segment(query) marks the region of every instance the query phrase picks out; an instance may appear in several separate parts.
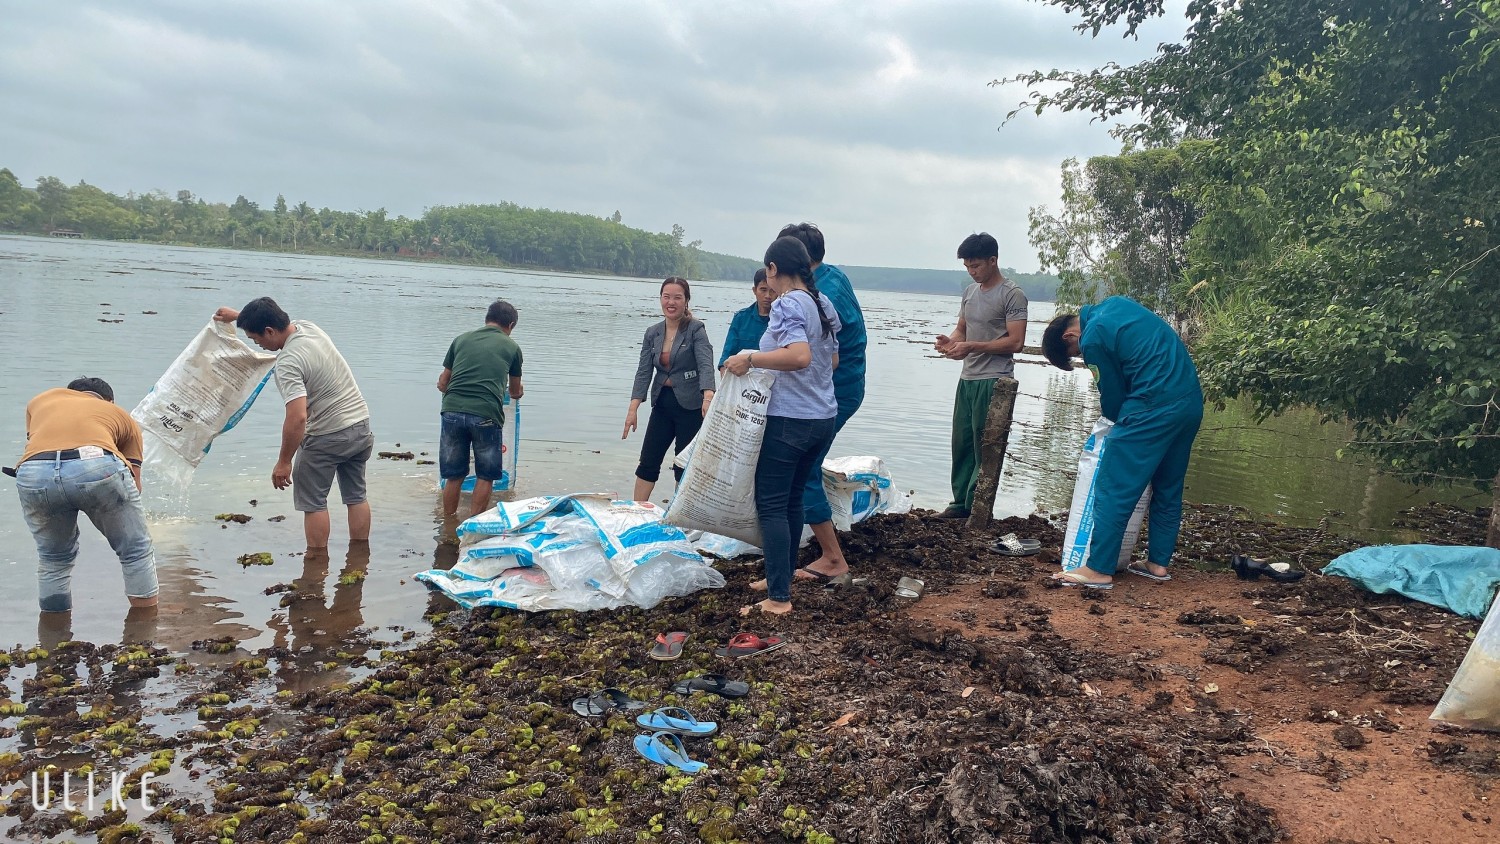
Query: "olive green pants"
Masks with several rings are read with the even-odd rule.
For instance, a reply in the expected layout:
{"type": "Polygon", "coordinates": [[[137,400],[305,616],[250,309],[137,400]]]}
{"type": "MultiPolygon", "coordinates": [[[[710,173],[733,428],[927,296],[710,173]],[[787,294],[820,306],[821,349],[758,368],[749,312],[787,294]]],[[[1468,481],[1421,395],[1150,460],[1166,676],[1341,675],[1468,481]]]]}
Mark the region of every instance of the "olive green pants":
{"type": "Polygon", "coordinates": [[[952,460],[951,481],[953,497],[950,507],[968,511],[972,509],[973,497],[980,470],[980,448],[992,392],[997,379],[980,379],[976,380],[960,380],[957,386],[953,413],[952,436],[952,460]]]}

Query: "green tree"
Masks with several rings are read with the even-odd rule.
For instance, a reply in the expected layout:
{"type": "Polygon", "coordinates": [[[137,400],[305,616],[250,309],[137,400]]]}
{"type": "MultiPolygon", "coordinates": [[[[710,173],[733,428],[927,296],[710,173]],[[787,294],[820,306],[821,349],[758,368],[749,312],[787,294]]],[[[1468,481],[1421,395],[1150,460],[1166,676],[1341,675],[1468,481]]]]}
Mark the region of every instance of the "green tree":
{"type": "MultiPolygon", "coordinates": [[[[1147,62],[1080,73],[1051,71],[1021,77],[1036,85],[1025,106],[1134,116],[1121,132],[1129,141],[1162,143],[1182,136],[1206,141],[1187,158],[1199,220],[1191,231],[1185,273],[1206,304],[1207,332],[1196,349],[1207,386],[1219,397],[1249,395],[1263,416],[1302,404],[1354,424],[1354,446],[1376,456],[1386,468],[1422,479],[1492,479],[1500,492],[1500,319],[1500,239],[1495,216],[1500,200],[1500,3],[1495,0],[1196,0],[1188,5],[1189,29],[1182,43],[1165,45],[1147,62]]],[[[1123,22],[1129,30],[1162,10],[1159,0],[1049,0],[1083,15],[1080,28],[1094,31],[1123,22]]],[[[1500,547],[1499,514],[1490,541],[1500,547]]]]}
{"type": "Polygon", "coordinates": [[[15,231],[24,230],[34,225],[40,214],[34,193],[26,189],[9,169],[0,168],[0,228],[15,231]]]}
{"type": "Polygon", "coordinates": [[[1177,147],[1126,151],[1120,155],[1091,157],[1081,169],[1074,158],[1062,163],[1062,210],[1053,216],[1044,205],[1030,210],[1030,240],[1037,249],[1043,271],[1055,271],[1061,280],[1056,299],[1067,307],[1087,304],[1111,295],[1127,295],[1165,315],[1181,317],[1186,309],[1184,279],[1188,234],[1199,217],[1193,204],[1184,199],[1180,190],[1185,176],[1183,157],[1177,147]]]}

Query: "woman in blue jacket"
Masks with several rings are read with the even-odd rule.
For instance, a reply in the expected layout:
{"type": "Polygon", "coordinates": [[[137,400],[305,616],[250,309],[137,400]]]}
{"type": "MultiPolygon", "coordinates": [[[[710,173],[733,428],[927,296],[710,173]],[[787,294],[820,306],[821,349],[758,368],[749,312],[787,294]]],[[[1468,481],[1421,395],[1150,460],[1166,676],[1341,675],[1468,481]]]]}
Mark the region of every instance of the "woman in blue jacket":
{"type": "Polygon", "coordinates": [[[755,303],[740,310],[733,315],[719,359],[718,366],[721,371],[727,359],[732,355],[741,351],[757,349],[769,321],[770,308],[777,295],[766,280],[766,270],[762,268],[755,272],[752,287],[755,298],[755,303]]]}

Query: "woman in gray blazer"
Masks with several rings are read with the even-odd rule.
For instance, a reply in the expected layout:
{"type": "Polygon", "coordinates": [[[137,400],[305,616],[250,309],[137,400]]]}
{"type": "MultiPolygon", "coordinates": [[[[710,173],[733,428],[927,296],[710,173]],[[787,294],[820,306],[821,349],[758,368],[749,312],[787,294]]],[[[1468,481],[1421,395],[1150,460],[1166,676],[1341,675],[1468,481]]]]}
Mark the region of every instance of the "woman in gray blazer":
{"type": "MultiPolygon", "coordinates": [[[[660,304],[664,320],[646,329],[622,439],[637,429],[637,409],[650,395],[652,405],[636,475],[633,500],[649,501],[668,447],[675,440],[675,453],[681,451],[697,434],[714,394],[714,352],[704,324],[693,317],[689,308],[691,294],[688,282],[680,277],[669,277],[661,285],[660,304]]],[[[680,483],[683,471],[674,467],[674,475],[680,483]]]]}

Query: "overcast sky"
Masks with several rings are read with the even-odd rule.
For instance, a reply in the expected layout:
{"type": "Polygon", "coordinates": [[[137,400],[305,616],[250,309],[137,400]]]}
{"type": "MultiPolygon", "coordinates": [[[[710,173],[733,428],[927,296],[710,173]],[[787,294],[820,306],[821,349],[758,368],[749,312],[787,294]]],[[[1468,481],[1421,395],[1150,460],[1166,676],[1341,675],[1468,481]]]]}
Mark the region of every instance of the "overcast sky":
{"type": "Polygon", "coordinates": [[[1021,116],[1001,128],[1005,113],[1025,94],[1019,87],[987,88],[989,81],[1039,67],[1087,68],[1142,59],[1185,29],[1180,14],[1147,28],[1138,42],[1107,33],[1096,40],[1073,31],[1071,17],[1029,0],[701,0],[497,1],[411,0],[40,2],[0,1],[0,163],[28,184],[47,174],[120,192],[187,189],[216,202],[242,194],[268,207],[281,192],[289,202],[415,215],[434,205],[507,201],[605,216],[618,209],[627,224],[663,232],[678,222],[707,249],[758,258],[782,222],[810,220],[823,226],[833,263],[958,269],[956,244],[972,231],[988,230],[1001,241],[1001,263],[1030,271],[1038,262],[1025,234],[1028,207],[1057,203],[1060,160],[1118,151],[1105,126],[1080,116],[1021,116]]]}

